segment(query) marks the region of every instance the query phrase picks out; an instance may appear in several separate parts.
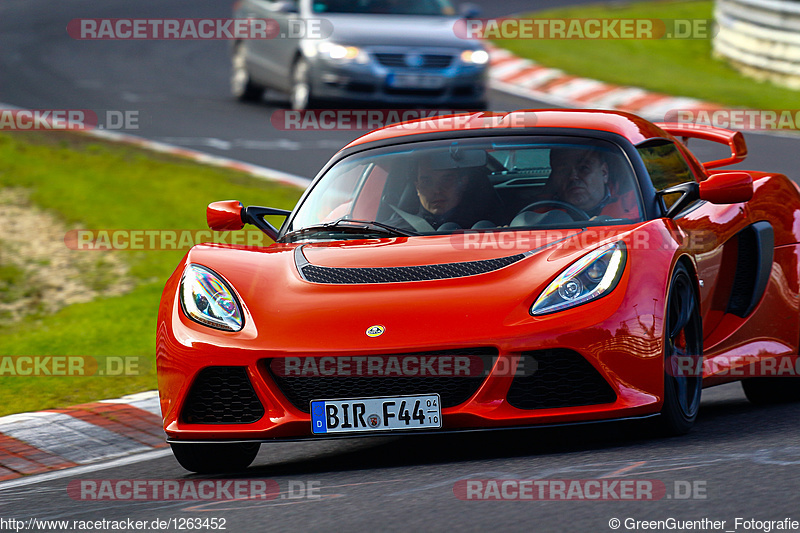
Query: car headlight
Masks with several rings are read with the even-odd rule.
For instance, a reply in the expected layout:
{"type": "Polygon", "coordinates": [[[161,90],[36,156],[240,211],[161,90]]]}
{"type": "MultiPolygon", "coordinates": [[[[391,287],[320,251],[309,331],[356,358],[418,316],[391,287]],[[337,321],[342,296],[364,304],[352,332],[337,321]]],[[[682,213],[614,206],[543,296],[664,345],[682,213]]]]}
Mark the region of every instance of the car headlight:
{"type": "Polygon", "coordinates": [[[327,41],[323,41],[317,47],[317,51],[322,58],[330,60],[343,61],[354,61],[360,63],[366,63],[368,60],[368,54],[363,50],[354,46],[347,46],[327,41]]]}
{"type": "Polygon", "coordinates": [[[464,50],[461,54],[461,58],[464,63],[482,65],[487,63],[490,58],[488,53],[484,50],[464,50]]]}
{"type": "Polygon", "coordinates": [[[623,242],[615,242],[601,247],[580,258],[552,281],[538,298],[531,308],[530,313],[535,316],[552,313],[580,305],[600,297],[614,289],[622,274],[626,261],[626,249],[623,242]]]}
{"type": "Polygon", "coordinates": [[[190,263],[185,270],[180,284],[180,296],[181,306],[187,317],[201,324],[214,328],[230,331],[238,331],[242,329],[244,322],[238,301],[229,286],[222,277],[205,267],[190,263]]]}

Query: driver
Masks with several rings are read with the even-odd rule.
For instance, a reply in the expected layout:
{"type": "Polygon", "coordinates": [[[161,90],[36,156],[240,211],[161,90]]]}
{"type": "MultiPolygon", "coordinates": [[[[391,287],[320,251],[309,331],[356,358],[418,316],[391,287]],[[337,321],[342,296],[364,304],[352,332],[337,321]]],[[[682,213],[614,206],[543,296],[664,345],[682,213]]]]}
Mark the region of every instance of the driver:
{"type": "Polygon", "coordinates": [[[603,151],[587,148],[555,148],[550,151],[550,161],[551,173],[546,186],[552,194],[551,199],[566,202],[584,211],[589,217],[604,216],[615,218],[635,218],[639,216],[637,203],[632,191],[619,195],[610,179],[609,164],[603,151]]]}
{"type": "Polygon", "coordinates": [[[609,172],[608,164],[597,150],[577,148],[561,148],[550,150],[550,161],[551,173],[548,181],[548,185],[553,193],[554,199],[566,202],[586,212],[590,217],[601,214],[602,208],[610,202],[611,196],[608,188],[609,172]]]}

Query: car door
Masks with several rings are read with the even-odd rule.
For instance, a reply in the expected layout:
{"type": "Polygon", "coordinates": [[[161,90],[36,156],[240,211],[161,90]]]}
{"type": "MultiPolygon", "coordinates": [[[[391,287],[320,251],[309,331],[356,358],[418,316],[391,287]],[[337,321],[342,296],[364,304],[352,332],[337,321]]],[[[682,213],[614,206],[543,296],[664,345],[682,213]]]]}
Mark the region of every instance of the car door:
{"type": "MultiPolygon", "coordinates": [[[[725,327],[725,317],[733,312],[741,314],[747,311],[736,300],[737,264],[749,254],[757,254],[758,250],[748,249],[754,245],[748,233],[751,227],[747,203],[725,204],[721,205],[697,199],[672,217],[673,236],[681,243],[681,250],[694,258],[697,277],[705,349],[716,350],[731,331],[725,327]]],[[[687,162],[677,145],[666,139],[659,139],[636,146],[657,192],[688,182],[697,181],[698,177],[687,162]]],[[[677,201],[679,194],[669,195],[659,194],[664,214],[677,201]]]]}
{"type": "Polygon", "coordinates": [[[250,39],[245,42],[248,52],[248,63],[251,74],[257,83],[281,90],[287,90],[291,85],[291,68],[302,34],[302,20],[298,12],[299,8],[297,0],[246,0],[241,9],[241,16],[251,18],[270,19],[271,39],[250,39]]]}

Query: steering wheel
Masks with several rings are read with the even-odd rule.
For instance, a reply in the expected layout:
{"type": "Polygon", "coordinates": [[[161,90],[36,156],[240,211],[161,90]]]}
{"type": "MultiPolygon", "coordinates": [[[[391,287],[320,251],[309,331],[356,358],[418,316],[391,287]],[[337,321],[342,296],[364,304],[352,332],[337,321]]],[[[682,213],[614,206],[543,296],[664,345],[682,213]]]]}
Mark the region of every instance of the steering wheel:
{"type": "Polygon", "coordinates": [[[575,221],[584,220],[589,221],[591,218],[586,212],[575,206],[566,202],[555,200],[539,200],[526,206],[519,211],[515,217],[525,212],[534,210],[536,208],[546,206],[553,206],[553,207],[565,210],[575,221]]]}

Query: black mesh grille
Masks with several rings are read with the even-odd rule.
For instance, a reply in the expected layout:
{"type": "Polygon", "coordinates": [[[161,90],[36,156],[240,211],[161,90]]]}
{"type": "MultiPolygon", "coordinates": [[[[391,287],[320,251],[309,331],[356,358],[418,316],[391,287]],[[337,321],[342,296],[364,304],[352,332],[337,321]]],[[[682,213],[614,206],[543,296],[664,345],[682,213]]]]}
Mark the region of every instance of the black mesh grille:
{"type": "MultiPolygon", "coordinates": [[[[469,399],[478,389],[485,379],[484,375],[467,377],[435,376],[391,377],[314,376],[290,377],[276,375],[270,367],[271,358],[263,361],[269,374],[289,401],[298,409],[308,413],[310,400],[329,399],[341,399],[365,397],[387,397],[404,395],[439,394],[443,408],[457,406],[469,399]]],[[[487,362],[484,368],[489,369],[488,361],[499,353],[494,348],[470,348],[465,349],[397,354],[391,354],[398,356],[450,356],[457,355],[480,356],[487,362]]]]}
{"type": "Polygon", "coordinates": [[[258,421],[264,414],[264,409],[257,396],[247,375],[245,367],[208,367],[199,372],[191,388],[182,412],[182,420],[187,423],[214,424],[221,424],[252,423],[258,421]]]}
{"type": "Polygon", "coordinates": [[[407,62],[407,56],[402,53],[376,53],[375,56],[380,64],[390,67],[405,67],[428,68],[446,68],[450,66],[453,60],[453,56],[442,54],[424,54],[420,57],[419,64],[411,65],[407,62]]]}
{"type": "Polygon", "coordinates": [[[378,53],[374,54],[377,59],[379,63],[385,66],[396,67],[403,67],[407,66],[405,62],[405,55],[396,53],[378,53]]]}
{"type": "Polygon", "coordinates": [[[453,60],[453,56],[447,55],[423,55],[423,67],[428,68],[445,68],[449,67],[453,60]]]}
{"type": "Polygon", "coordinates": [[[524,258],[525,254],[519,254],[512,256],[488,260],[430,265],[398,267],[356,268],[342,268],[326,267],[307,264],[300,266],[301,272],[306,280],[317,283],[344,284],[362,284],[404,282],[428,280],[436,280],[470,276],[489,272],[503,268],[524,258]]]}
{"type": "Polygon", "coordinates": [[[524,355],[534,358],[537,362],[536,371],[531,375],[515,377],[508,393],[507,400],[512,406],[522,409],[536,409],[566,407],[601,404],[614,402],[616,398],[615,392],[590,363],[579,354],[573,351],[564,349],[554,349],[524,353],[524,355]]]}

